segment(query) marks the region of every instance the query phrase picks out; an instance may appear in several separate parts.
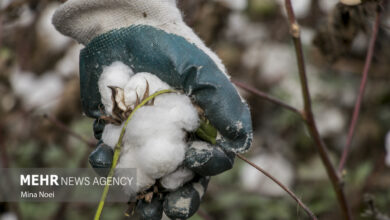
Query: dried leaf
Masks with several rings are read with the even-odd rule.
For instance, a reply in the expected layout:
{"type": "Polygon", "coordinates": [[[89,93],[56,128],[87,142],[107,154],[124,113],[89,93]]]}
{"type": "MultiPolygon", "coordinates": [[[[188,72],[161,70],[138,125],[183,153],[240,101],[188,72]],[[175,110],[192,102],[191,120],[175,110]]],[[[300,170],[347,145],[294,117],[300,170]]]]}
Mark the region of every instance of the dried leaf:
{"type": "Polygon", "coordinates": [[[151,203],[151,202],[153,198],[154,193],[152,192],[150,192],[146,194],[145,197],[145,201],[149,203],[151,203]]]}
{"type": "Polygon", "coordinates": [[[125,110],[126,112],[126,105],[122,106],[122,104],[118,103],[117,100],[120,102],[123,99],[124,95],[123,89],[117,87],[111,86],[107,86],[111,89],[112,93],[112,99],[113,103],[112,116],[113,118],[117,118],[121,121],[123,121],[125,119],[122,114],[125,110]],[[121,97],[122,95],[122,99],[121,97]]]}
{"type": "Polygon", "coordinates": [[[147,80],[145,80],[146,82],[146,87],[145,92],[143,96],[142,101],[146,99],[148,96],[149,98],[149,91],[150,87],[149,89],[149,84],[147,80]]]}
{"type": "Polygon", "coordinates": [[[139,98],[137,91],[136,94],[136,102],[135,106],[138,106],[141,102],[139,98]]]}

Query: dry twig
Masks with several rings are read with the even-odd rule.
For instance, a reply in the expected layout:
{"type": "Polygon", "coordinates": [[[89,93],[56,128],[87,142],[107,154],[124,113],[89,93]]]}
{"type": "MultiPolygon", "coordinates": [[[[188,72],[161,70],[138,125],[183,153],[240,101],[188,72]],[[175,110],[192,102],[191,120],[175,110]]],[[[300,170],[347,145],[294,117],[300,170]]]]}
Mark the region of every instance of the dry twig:
{"type": "Polygon", "coordinates": [[[300,35],[300,29],[299,25],[296,20],[292,5],[291,0],[285,0],[285,5],[288,17],[289,24],[290,28],[290,32],[292,36],[296,54],[302,91],[304,102],[304,118],[311,135],[316,144],[318,150],[322,161],[325,167],[332,184],[335,191],[345,219],[349,220],[352,219],[352,216],[347,199],[343,190],[343,184],[336,170],[333,166],[330,160],[327,148],[320,135],[316,124],[312,110],[311,98],[308,86],[307,74],[306,73],[304,57],[300,35]]]}
{"type": "Polygon", "coordinates": [[[259,97],[272,103],[280,106],[297,114],[302,117],[303,115],[301,111],[294,107],[282,101],[263,92],[258,90],[255,88],[240,82],[233,79],[231,81],[237,86],[258,96],[259,97]]]}
{"type": "Polygon", "coordinates": [[[350,125],[346,144],[344,148],[343,153],[339,165],[339,172],[341,173],[345,166],[346,162],[348,158],[349,151],[355,131],[359,117],[361,106],[362,101],[364,94],[365,89],[367,82],[368,75],[371,65],[374,53],[375,45],[380,24],[380,9],[378,8],[376,15],[375,22],[372,33],[367,54],[363,71],[362,78],[357,99],[355,105],[352,120],[350,125]]]}
{"type": "Polygon", "coordinates": [[[297,202],[299,206],[303,208],[304,210],[312,219],[317,220],[317,218],[305,204],[291,191],[288,187],[284,185],[274,177],[266,171],[247,159],[243,156],[239,154],[237,154],[238,159],[239,158],[253,167],[261,172],[266,176],[269,178],[278,185],[286,192],[297,202]]]}

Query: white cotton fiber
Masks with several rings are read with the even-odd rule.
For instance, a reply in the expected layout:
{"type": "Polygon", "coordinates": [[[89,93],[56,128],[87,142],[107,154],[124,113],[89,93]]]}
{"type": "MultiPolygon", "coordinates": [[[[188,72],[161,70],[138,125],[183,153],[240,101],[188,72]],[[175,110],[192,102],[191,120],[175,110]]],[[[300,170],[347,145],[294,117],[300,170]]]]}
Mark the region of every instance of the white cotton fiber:
{"type": "Polygon", "coordinates": [[[174,172],[163,177],[160,182],[163,187],[169,190],[173,190],[178,188],[184,185],[184,183],[188,182],[190,180],[194,177],[194,173],[192,171],[185,167],[181,167],[174,171],[174,172]]]}
{"type": "Polygon", "coordinates": [[[24,107],[28,110],[34,109],[40,111],[46,111],[52,109],[63,92],[64,84],[60,76],[52,72],[47,72],[40,76],[36,76],[35,74],[29,72],[25,72],[15,69],[10,78],[10,82],[13,90],[17,96],[21,98],[24,107]]]}
{"type": "Polygon", "coordinates": [[[118,139],[120,135],[123,125],[119,126],[118,126],[111,124],[106,124],[103,133],[103,139],[105,144],[114,148],[118,141],[118,139]]]}
{"type": "Polygon", "coordinates": [[[139,163],[141,162],[138,157],[138,154],[126,147],[128,145],[124,145],[122,151],[121,150],[121,155],[119,163],[117,164],[116,175],[119,176],[127,176],[128,172],[125,168],[136,168],[136,189],[135,187],[136,192],[132,191],[135,189],[132,187],[124,187],[124,191],[129,195],[133,195],[138,192],[140,192],[149,188],[155,184],[155,179],[149,176],[144,170],[139,168],[139,163]]]}
{"type": "Polygon", "coordinates": [[[125,103],[127,106],[136,107],[133,105],[135,105],[137,98],[137,94],[140,99],[141,99],[145,93],[148,86],[149,88],[149,95],[150,95],[158,91],[165,90],[170,88],[169,85],[164,82],[163,82],[156,76],[149,73],[139,73],[135,75],[134,75],[129,82],[125,85],[124,89],[125,95],[125,103]]]}
{"type": "Polygon", "coordinates": [[[99,87],[99,91],[101,95],[102,103],[105,107],[106,113],[108,114],[112,114],[113,103],[112,100],[112,92],[109,86],[119,87],[122,88],[124,87],[126,83],[134,73],[133,72],[130,68],[121,62],[115,62],[110,65],[111,66],[103,67],[103,71],[102,74],[99,79],[98,85],[99,87]]]}
{"type": "MultiPolygon", "coordinates": [[[[192,132],[196,130],[199,124],[198,112],[191,102],[190,98],[183,94],[173,93],[168,93],[156,97],[152,106],[150,101],[148,105],[144,106],[135,112],[127,127],[123,142],[121,156],[117,168],[137,168],[137,192],[147,189],[153,185],[157,179],[161,179],[161,183],[166,189],[173,190],[181,186],[186,182],[193,178],[193,172],[184,168],[178,168],[182,165],[188,145],[186,139],[187,132],[192,132]]],[[[146,80],[149,85],[149,95],[164,89],[171,89],[168,85],[155,76],[149,73],[138,73],[129,78],[129,74],[118,73],[118,63],[114,63],[116,68],[111,67],[106,67],[104,71],[106,75],[99,80],[99,89],[107,94],[101,96],[107,112],[107,108],[112,108],[111,90],[108,92],[103,89],[103,86],[112,86],[112,83],[124,90],[125,102],[128,107],[135,107],[136,98],[135,93],[141,99],[146,91],[146,80]],[[109,76],[110,72],[116,74],[116,77],[109,76]],[[120,77],[127,80],[116,80],[120,77]]],[[[110,124],[105,127],[102,138],[105,143],[112,147],[114,147],[119,137],[122,126],[118,126],[110,124]]],[[[129,73],[127,68],[122,68],[125,73],[129,73]]],[[[128,189],[125,193],[129,193],[128,189]]]]}

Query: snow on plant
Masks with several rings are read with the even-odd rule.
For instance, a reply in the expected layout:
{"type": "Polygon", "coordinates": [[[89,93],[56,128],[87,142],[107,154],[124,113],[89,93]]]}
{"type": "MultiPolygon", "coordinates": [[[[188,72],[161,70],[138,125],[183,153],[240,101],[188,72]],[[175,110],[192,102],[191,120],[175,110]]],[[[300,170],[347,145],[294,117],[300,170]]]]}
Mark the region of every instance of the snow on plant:
{"type": "MultiPolygon", "coordinates": [[[[199,127],[199,120],[198,113],[190,98],[183,94],[171,93],[158,96],[135,112],[128,124],[123,139],[121,156],[117,165],[117,175],[125,175],[120,168],[137,168],[137,179],[136,192],[132,192],[130,187],[125,188],[125,192],[130,195],[145,191],[154,185],[158,179],[162,187],[168,190],[174,190],[193,178],[193,172],[181,165],[184,159],[187,146],[186,137],[188,132],[193,132],[199,127]]],[[[124,123],[136,106],[151,94],[163,90],[172,89],[169,85],[150,73],[140,73],[134,74],[132,70],[121,62],[115,62],[111,66],[105,67],[98,83],[102,101],[107,115],[102,118],[108,122],[104,130],[102,138],[103,142],[114,148],[118,141],[124,123]]]]}

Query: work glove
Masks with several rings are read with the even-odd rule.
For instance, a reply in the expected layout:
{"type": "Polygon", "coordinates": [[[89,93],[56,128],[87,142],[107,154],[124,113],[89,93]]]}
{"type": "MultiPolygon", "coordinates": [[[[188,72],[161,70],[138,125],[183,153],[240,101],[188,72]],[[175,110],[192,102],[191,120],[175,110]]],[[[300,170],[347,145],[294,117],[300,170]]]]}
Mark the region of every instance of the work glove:
{"type": "MultiPolygon", "coordinates": [[[[206,191],[210,176],[216,175],[232,168],[235,154],[247,151],[251,145],[252,137],[252,129],[250,112],[246,103],[240,96],[231,82],[221,61],[199,38],[184,22],[174,0],[69,0],[56,11],[53,17],[53,23],[60,32],[73,38],[85,46],[80,55],[80,75],[81,97],[83,109],[86,115],[96,119],[93,127],[96,139],[100,140],[105,126],[105,121],[99,119],[105,114],[104,109],[99,91],[98,82],[104,67],[109,66],[114,62],[120,61],[132,69],[134,73],[143,72],[152,73],[175,89],[182,91],[187,95],[204,111],[204,115],[213,127],[218,131],[215,144],[192,138],[183,164],[197,174],[195,178],[175,191],[167,193],[163,199],[155,198],[149,203],[143,201],[139,201],[136,209],[142,219],[161,219],[163,212],[171,219],[187,219],[197,211],[202,197],[206,191]]],[[[113,153],[111,147],[100,141],[95,151],[90,154],[89,161],[93,168],[111,168],[113,153]]]]}

